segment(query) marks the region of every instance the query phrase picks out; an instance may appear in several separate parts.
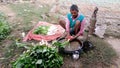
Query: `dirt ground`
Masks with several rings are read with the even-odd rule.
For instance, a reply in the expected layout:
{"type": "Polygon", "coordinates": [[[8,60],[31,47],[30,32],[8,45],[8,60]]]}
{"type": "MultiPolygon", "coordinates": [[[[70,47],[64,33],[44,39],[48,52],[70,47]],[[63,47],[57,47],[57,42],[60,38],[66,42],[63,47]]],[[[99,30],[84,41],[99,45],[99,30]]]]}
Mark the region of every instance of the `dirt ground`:
{"type": "MultiPolygon", "coordinates": [[[[107,25],[107,28],[106,33],[108,33],[108,35],[109,35],[113,34],[113,37],[115,33],[116,34],[118,35],[116,36],[120,36],[120,21],[119,23],[120,19],[120,9],[116,9],[119,7],[120,7],[120,5],[118,5],[112,4],[114,5],[104,6],[99,6],[98,19],[97,24],[103,24],[107,25]],[[112,8],[115,7],[117,8],[112,8]]],[[[59,12],[61,15],[65,15],[69,10],[67,9],[69,9],[68,6],[71,5],[71,1],[70,3],[69,0],[65,2],[62,0],[61,1],[61,2],[56,0],[52,0],[50,4],[48,5],[50,5],[54,4],[51,9],[50,13],[54,13],[55,11],[55,13],[59,12]],[[63,9],[62,10],[62,11],[59,10],[63,9]],[[68,10],[63,10],[66,9],[68,10]],[[66,5],[63,5],[64,4],[66,5]]],[[[106,39],[106,36],[104,40],[110,44],[111,44],[111,47],[113,47],[119,56],[119,58],[116,62],[117,66],[118,66],[117,68],[120,68],[120,40],[119,38],[111,37],[107,37],[106,39]]],[[[7,16],[8,17],[8,21],[10,21],[10,24],[17,24],[12,21],[17,20],[15,19],[16,17],[16,13],[6,4],[1,4],[0,2],[0,11],[4,12],[7,16]]],[[[89,17],[90,19],[91,14],[93,11],[95,5],[88,4],[86,5],[85,3],[81,3],[80,5],[79,3],[80,12],[82,12],[86,17],[88,23],[89,21],[89,17]]],[[[13,30],[12,34],[14,35],[12,36],[21,36],[21,31],[19,31],[13,30]]],[[[4,47],[11,43],[10,40],[4,40],[2,46],[4,46],[4,47]]],[[[77,62],[76,61],[74,65],[73,63],[73,67],[75,65],[76,67],[74,68],[78,68],[81,66],[77,66],[77,62]]],[[[2,47],[0,47],[1,51],[0,49],[0,59],[2,56],[2,47]]],[[[50,2],[44,2],[44,1],[42,2],[46,4],[50,2]]],[[[117,67],[112,66],[114,67],[110,67],[112,68],[116,68],[117,67]]],[[[36,2],[36,5],[40,4],[36,2]]],[[[76,0],[77,3],[78,0],[76,0]]],[[[19,20],[21,19],[16,19],[19,20]]],[[[1,63],[0,66],[1,68],[1,63]]],[[[71,64],[70,65],[71,67],[71,64]]]]}
{"type": "Polygon", "coordinates": [[[120,67],[120,39],[111,37],[107,38],[104,40],[109,43],[110,45],[111,43],[111,48],[112,46],[114,50],[115,48],[115,50],[119,56],[119,57],[116,61],[117,66],[118,64],[118,68],[120,67]]]}

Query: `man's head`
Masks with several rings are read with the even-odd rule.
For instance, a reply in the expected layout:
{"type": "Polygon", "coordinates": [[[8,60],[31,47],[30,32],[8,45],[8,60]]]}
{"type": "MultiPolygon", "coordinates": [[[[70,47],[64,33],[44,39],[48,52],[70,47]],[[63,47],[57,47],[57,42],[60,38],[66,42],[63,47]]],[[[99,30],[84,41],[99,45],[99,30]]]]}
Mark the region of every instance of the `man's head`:
{"type": "Polygon", "coordinates": [[[73,18],[76,18],[78,15],[79,9],[78,11],[78,6],[73,4],[70,8],[70,12],[71,12],[73,18]]]}

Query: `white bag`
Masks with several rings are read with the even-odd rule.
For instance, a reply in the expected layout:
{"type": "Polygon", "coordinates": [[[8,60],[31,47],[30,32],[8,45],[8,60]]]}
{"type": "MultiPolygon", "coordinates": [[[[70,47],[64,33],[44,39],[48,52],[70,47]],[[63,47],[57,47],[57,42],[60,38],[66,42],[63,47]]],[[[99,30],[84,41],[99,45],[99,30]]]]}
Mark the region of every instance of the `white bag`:
{"type": "Polygon", "coordinates": [[[107,25],[103,24],[105,25],[97,26],[96,25],[95,31],[95,35],[96,35],[101,38],[104,38],[105,31],[107,27],[107,25]]]}

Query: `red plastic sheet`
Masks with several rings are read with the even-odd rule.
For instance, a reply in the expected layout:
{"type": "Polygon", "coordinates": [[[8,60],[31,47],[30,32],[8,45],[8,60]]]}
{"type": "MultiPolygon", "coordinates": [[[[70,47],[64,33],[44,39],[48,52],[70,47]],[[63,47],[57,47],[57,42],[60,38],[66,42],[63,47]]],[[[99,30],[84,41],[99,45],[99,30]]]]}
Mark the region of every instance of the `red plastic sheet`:
{"type": "Polygon", "coordinates": [[[39,41],[43,40],[50,41],[54,40],[61,36],[63,34],[63,30],[64,30],[60,25],[56,25],[45,22],[40,22],[35,26],[34,27],[34,28],[28,32],[28,34],[24,37],[23,41],[34,40],[39,41]],[[53,26],[57,27],[57,31],[54,31],[56,32],[52,35],[38,35],[33,33],[34,29],[35,29],[40,26],[45,26],[43,25],[47,26],[45,25],[50,26],[55,25],[53,26]]]}

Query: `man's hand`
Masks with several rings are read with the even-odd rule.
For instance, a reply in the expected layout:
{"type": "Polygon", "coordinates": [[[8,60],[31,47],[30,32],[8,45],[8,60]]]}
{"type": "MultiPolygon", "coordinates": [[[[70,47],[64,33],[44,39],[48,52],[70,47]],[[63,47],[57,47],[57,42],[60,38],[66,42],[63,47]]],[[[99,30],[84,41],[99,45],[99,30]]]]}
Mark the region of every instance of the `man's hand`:
{"type": "Polygon", "coordinates": [[[74,36],[71,36],[73,37],[69,40],[71,41],[75,39],[81,35],[78,34],[74,36]]]}
{"type": "Polygon", "coordinates": [[[74,38],[72,37],[74,36],[68,35],[66,36],[66,40],[70,40],[74,38]]]}
{"type": "Polygon", "coordinates": [[[73,37],[72,35],[72,38],[68,41],[71,41],[77,38],[75,36],[73,37]]]}
{"type": "Polygon", "coordinates": [[[66,36],[66,40],[71,41],[77,38],[77,36],[72,36],[68,35],[70,36],[66,36]]]}

